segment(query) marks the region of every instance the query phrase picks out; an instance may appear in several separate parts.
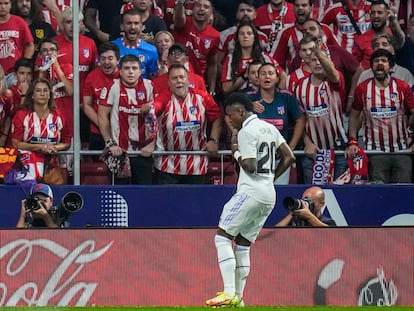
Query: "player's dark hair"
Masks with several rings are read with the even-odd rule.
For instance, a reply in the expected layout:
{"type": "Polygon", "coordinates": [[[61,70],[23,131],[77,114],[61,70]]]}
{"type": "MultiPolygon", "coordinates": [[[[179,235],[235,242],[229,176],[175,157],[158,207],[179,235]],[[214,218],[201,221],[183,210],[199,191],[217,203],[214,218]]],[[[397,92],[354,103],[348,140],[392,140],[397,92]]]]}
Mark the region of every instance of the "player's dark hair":
{"type": "Polygon", "coordinates": [[[119,46],[112,42],[103,42],[99,47],[98,52],[99,55],[108,51],[114,51],[115,55],[118,61],[120,58],[120,51],[119,46]]]}
{"type": "Polygon", "coordinates": [[[374,60],[379,57],[383,57],[383,56],[387,57],[390,67],[393,67],[395,64],[395,57],[387,50],[383,49],[379,49],[375,51],[374,51],[371,56],[370,59],[370,65],[372,68],[374,60]]]}
{"type": "Polygon", "coordinates": [[[231,94],[225,99],[224,103],[224,107],[235,105],[240,105],[244,107],[246,111],[253,112],[253,104],[251,100],[247,94],[239,92],[235,92],[231,94]]]}
{"type": "Polygon", "coordinates": [[[136,55],[131,54],[127,54],[120,59],[119,63],[119,67],[122,67],[123,63],[130,62],[137,62],[141,68],[141,63],[139,59],[136,55]]]}

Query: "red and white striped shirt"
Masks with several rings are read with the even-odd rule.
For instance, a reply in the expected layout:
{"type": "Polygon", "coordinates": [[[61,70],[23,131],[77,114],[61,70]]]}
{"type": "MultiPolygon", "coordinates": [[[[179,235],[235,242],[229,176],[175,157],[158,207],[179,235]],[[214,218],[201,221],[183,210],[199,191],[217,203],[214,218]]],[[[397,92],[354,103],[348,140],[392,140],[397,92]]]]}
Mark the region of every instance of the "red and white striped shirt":
{"type": "MultiPolygon", "coordinates": [[[[99,101],[106,101],[110,89],[114,82],[114,80],[119,78],[119,68],[111,75],[106,75],[103,71],[101,67],[98,67],[88,74],[88,75],[83,86],[83,96],[92,96],[92,107],[97,113],[99,101]],[[101,99],[101,94],[102,96],[106,95],[107,96],[101,99]]],[[[100,134],[100,129],[92,122],[90,122],[90,131],[95,134],[100,134]]]]}
{"type": "Polygon", "coordinates": [[[301,67],[297,69],[293,72],[287,76],[287,80],[286,82],[287,86],[287,90],[291,92],[293,94],[295,94],[295,89],[298,82],[298,81],[304,77],[309,77],[311,73],[310,71],[305,70],[304,64],[302,63],[301,67]]]}
{"type": "MultiPolygon", "coordinates": [[[[298,55],[299,49],[299,42],[303,37],[303,33],[296,23],[287,27],[283,29],[279,33],[270,53],[269,53],[283,68],[287,68],[292,71],[290,67],[292,60],[298,55]]],[[[325,35],[322,38],[322,42],[327,45],[339,45],[339,44],[328,25],[322,24],[322,28],[325,35]]]]}
{"type": "MultiPolygon", "coordinates": [[[[331,7],[327,10],[321,21],[323,23],[328,25],[332,25],[334,34],[340,45],[344,48],[349,52],[352,53],[354,43],[354,39],[357,35],[353,26],[346,12],[341,3],[336,3],[331,7]]],[[[370,9],[370,5],[364,3],[362,0],[357,7],[354,7],[347,1],[350,11],[353,17],[361,32],[361,33],[365,33],[371,26],[370,9]]]]}
{"type": "MultiPolygon", "coordinates": [[[[17,111],[12,121],[11,134],[13,139],[34,144],[54,144],[65,143],[70,144],[71,140],[71,136],[66,125],[65,124],[60,112],[56,111],[51,111],[45,119],[41,120],[35,111],[22,109],[17,111]]],[[[39,152],[23,150],[19,150],[20,154],[19,158],[23,166],[28,169],[28,175],[34,179],[39,180],[43,177],[44,169],[44,164],[45,158],[43,153],[39,152]]],[[[52,155],[50,165],[53,167],[57,166],[57,155],[52,155]]]]}
{"type": "Polygon", "coordinates": [[[340,79],[339,83],[332,83],[326,79],[318,86],[313,85],[311,81],[311,76],[302,78],[298,83],[296,87],[296,96],[307,114],[306,131],[313,143],[322,149],[335,149],[340,146],[344,146],[347,141],[347,136],[344,127],[343,119],[342,102],[344,98],[344,94],[345,84],[343,75],[339,71],[340,79]]]}
{"type": "Polygon", "coordinates": [[[389,85],[384,90],[376,86],[374,78],[371,78],[358,85],[355,91],[355,97],[352,108],[363,112],[365,121],[365,140],[366,150],[379,150],[387,152],[392,152],[407,149],[406,112],[414,109],[414,95],[407,83],[396,78],[391,78],[389,85]]]}
{"type": "MultiPolygon", "coordinates": [[[[158,117],[159,125],[156,146],[156,150],[163,151],[201,151],[207,143],[206,139],[207,135],[206,130],[208,121],[213,121],[221,117],[221,112],[219,107],[212,97],[207,93],[190,87],[188,95],[183,100],[179,100],[168,90],[157,97],[154,103],[155,112],[158,117]]],[[[164,155],[154,157],[154,167],[160,171],[178,175],[203,175],[207,174],[208,157],[203,155],[164,155]]]]}
{"type": "MultiPolygon", "coordinates": [[[[123,150],[130,151],[134,151],[139,150],[148,143],[149,134],[146,130],[145,123],[145,116],[139,112],[142,105],[153,100],[153,86],[151,81],[147,79],[139,78],[138,83],[133,87],[128,87],[122,83],[121,79],[116,79],[110,89],[106,102],[103,100],[98,104],[112,107],[110,115],[110,121],[112,137],[123,150]]],[[[105,94],[101,93],[101,98],[105,98],[105,94]]]]}

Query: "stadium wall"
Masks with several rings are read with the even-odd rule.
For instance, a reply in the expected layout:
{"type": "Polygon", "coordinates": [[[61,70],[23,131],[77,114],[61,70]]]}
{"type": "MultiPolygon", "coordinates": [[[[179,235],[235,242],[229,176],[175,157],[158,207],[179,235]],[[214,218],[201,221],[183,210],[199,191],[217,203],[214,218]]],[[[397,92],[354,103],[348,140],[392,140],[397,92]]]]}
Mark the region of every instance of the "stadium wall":
{"type": "MultiPolygon", "coordinates": [[[[210,185],[144,186],[84,186],[54,186],[55,204],[59,203],[64,194],[70,191],[77,191],[84,199],[84,207],[71,217],[71,227],[80,228],[88,226],[101,227],[209,227],[215,227],[224,204],[236,190],[234,185],[210,185]]],[[[393,185],[335,186],[325,188],[327,207],[325,212],[333,218],[339,226],[371,226],[394,225],[414,225],[414,185],[393,185]]],[[[17,186],[0,186],[1,205],[0,210],[0,228],[14,227],[20,214],[22,199],[28,196],[29,189],[21,188],[17,186]]],[[[277,186],[277,205],[266,223],[266,227],[271,227],[286,215],[286,211],[282,206],[283,199],[287,196],[300,197],[307,185],[292,185],[288,186],[277,186]]]]}
{"type": "MultiPolygon", "coordinates": [[[[199,306],[222,288],[214,244],[215,229],[100,229],[32,230],[4,229],[0,231],[0,306],[199,306]]],[[[271,228],[263,230],[251,251],[251,271],[243,299],[247,305],[287,306],[338,305],[346,306],[365,305],[414,305],[414,252],[414,227],[384,227],[379,228],[271,228]]]]}

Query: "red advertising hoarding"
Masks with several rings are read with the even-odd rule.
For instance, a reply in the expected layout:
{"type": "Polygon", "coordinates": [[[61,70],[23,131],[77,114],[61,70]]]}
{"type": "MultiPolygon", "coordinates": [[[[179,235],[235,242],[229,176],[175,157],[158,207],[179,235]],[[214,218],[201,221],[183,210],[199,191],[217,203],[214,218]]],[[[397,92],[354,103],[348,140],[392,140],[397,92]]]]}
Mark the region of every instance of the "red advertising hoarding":
{"type": "MultiPolygon", "coordinates": [[[[214,242],[215,229],[80,229],[76,230],[0,230],[0,306],[49,305],[95,306],[110,305],[170,306],[203,305],[206,300],[222,289],[222,283],[218,267],[214,242]]],[[[391,228],[276,228],[263,230],[251,251],[251,272],[247,282],[244,300],[247,305],[365,305],[369,304],[398,305],[414,305],[414,227],[391,228]]]]}

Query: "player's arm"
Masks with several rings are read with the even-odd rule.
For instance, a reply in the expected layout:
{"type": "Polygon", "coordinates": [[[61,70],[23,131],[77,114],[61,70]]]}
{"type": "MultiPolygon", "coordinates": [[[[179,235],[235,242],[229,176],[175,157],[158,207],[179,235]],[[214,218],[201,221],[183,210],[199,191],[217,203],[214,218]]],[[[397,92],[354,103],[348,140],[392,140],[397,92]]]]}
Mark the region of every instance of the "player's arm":
{"type": "Polygon", "coordinates": [[[275,178],[275,180],[285,172],[291,165],[296,159],[292,151],[286,142],[283,142],[279,147],[277,150],[280,160],[278,165],[276,168],[274,180],[275,178]]]}

